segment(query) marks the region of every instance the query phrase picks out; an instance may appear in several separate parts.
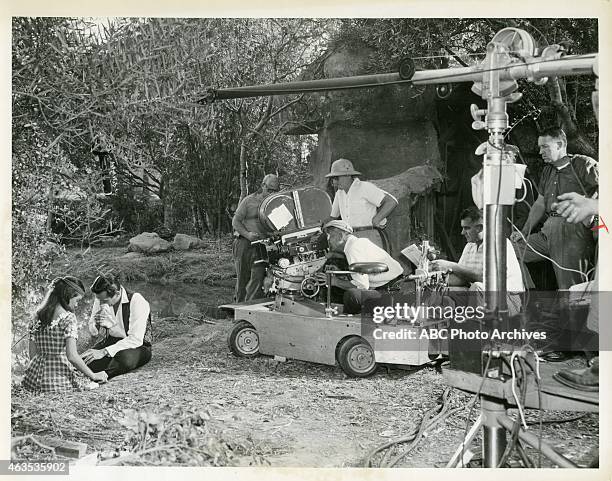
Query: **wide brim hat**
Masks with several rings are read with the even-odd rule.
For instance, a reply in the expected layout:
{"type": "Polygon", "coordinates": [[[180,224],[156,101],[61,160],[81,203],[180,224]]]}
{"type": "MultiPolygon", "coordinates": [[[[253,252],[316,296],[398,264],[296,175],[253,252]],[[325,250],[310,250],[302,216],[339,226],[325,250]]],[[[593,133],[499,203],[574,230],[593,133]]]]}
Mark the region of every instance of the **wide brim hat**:
{"type": "Polygon", "coordinates": [[[326,178],[342,176],[349,175],[361,175],[361,172],[355,170],[353,165],[350,160],[341,158],[337,160],[332,163],[330,173],[325,176],[326,178]]]}

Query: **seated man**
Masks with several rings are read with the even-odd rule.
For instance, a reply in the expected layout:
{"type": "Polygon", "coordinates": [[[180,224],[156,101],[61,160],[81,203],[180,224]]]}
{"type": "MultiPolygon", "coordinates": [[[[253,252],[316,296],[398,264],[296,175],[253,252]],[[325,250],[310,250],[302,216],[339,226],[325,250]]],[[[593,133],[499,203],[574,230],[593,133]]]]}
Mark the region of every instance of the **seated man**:
{"type": "MultiPolygon", "coordinates": [[[[466,286],[472,291],[484,293],[484,267],[483,222],[482,213],[477,207],[471,207],[461,212],[461,220],[462,234],[468,240],[461,257],[457,263],[445,260],[433,260],[430,267],[434,270],[444,270],[451,269],[452,273],[449,277],[449,286],[466,286]]],[[[519,313],[521,308],[521,301],[520,294],[525,291],[519,264],[511,242],[507,240],[507,303],[510,318],[519,313]]]]}
{"type": "Polygon", "coordinates": [[[129,292],[111,275],[97,277],[91,287],[95,297],[89,324],[89,330],[92,335],[98,335],[98,327],[108,329],[108,334],[90,349],[83,353],[82,358],[93,372],[106,371],[109,380],[114,377],[128,372],[148,363],[151,358],[151,344],[152,336],[151,327],[150,306],[141,294],[129,292]],[[107,317],[111,318],[109,323],[107,317]]]}
{"type": "Polygon", "coordinates": [[[355,263],[379,262],[387,265],[389,269],[385,272],[374,274],[364,274],[354,273],[350,274],[351,279],[343,279],[332,275],[332,285],[327,288],[338,287],[345,291],[343,296],[344,314],[359,314],[364,303],[368,300],[380,298],[388,283],[394,280],[403,273],[403,268],[399,262],[391,257],[388,253],[368,239],[364,238],[358,238],[352,234],[353,230],[349,224],[341,220],[334,220],[327,223],[324,227],[327,234],[329,246],[331,250],[345,255],[349,266],[355,263]]]}

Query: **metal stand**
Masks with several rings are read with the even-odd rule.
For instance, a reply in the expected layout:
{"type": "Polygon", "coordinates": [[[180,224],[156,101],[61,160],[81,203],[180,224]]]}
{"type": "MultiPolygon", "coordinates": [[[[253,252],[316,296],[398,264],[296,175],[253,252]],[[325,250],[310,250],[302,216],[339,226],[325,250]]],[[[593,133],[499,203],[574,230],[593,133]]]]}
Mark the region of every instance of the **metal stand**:
{"type": "MultiPolygon", "coordinates": [[[[537,58],[533,38],[525,31],[514,28],[505,28],[498,32],[488,45],[486,58],[482,66],[414,72],[414,68],[406,68],[396,73],[371,75],[222,89],[208,88],[200,102],[211,102],[217,99],[241,98],[268,95],[335,90],[363,87],[370,87],[375,84],[410,82],[415,85],[444,84],[450,82],[474,82],[473,91],[487,101],[486,111],[472,105],[473,128],[489,130],[488,142],[479,147],[476,153],[485,154],[483,165],[485,194],[484,202],[485,294],[485,307],[493,328],[500,327],[507,320],[506,259],[506,233],[505,222],[508,207],[514,203],[514,166],[504,141],[504,133],[508,128],[507,104],[521,99],[516,79],[526,79],[531,82],[542,84],[551,76],[567,75],[574,76],[596,74],[597,54],[568,57],[563,58],[563,49],[556,45],[547,46],[537,58]]],[[[484,428],[483,453],[486,467],[498,466],[505,445],[505,431],[512,422],[505,414],[505,404],[495,397],[481,395],[481,421],[484,428]]],[[[329,318],[334,314],[328,289],[326,313],[329,318]]],[[[570,466],[563,457],[552,460],[561,466],[570,466]]],[[[471,441],[480,425],[480,421],[470,431],[471,441]]],[[[522,432],[522,439],[529,444],[529,436],[522,432]]],[[[490,377],[491,373],[483,372],[481,376],[490,377]]],[[[326,277],[329,286],[332,272],[326,277]]]]}

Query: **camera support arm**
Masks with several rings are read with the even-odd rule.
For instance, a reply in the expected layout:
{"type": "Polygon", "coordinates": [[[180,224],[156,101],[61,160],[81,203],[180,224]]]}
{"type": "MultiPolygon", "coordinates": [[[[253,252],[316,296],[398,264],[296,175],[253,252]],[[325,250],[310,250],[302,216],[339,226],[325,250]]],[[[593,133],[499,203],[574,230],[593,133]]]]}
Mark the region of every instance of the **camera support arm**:
{"type": "MultiPolygon", "coordinates": [[[[514,203],[514,168],[504,142],[504,133],[508,128],[507,104],[519,100],[522,94],[516,92],[518,86],[517,79],[524,79],[539,84],[546,83],[548,76],[576,76],[597,74],[598,54],[565,56],[562,47],[555,45],[546,48],[537,57],[533,39],[526,31],[515,28],[505,28],[498,32],[488,45],[484,62],[477,66],[415,72],[411,60],[405,61],[398,72],[392,73],[221,89],[208,88],[199,102],[211,102],[215,100],[373,87],[403,83],[416,85],[443,84],[462,82],[474,82],[472,90],[487,102],[487,109],[481,109],[473,105],[471,110],[474,120],[473,129],[487,129],[489,136],[483,163],[485,194],[484,204],[485,216],[485,305],[495,327],[507,318],[505,210],[514,203]]],[[[482,411],[484,467],[497,467],[506,444],[503,420],[505,409],[504,401],[488,396],[481,396],[482,411]]],[[[328,315],[332,315],[329,297],[326,310],[328,315]]],[[[593,94],[594,102],[598,100],[597,90],[593,94]]],[[[328,273],[328,283],[332,274],[328,273]]]]}

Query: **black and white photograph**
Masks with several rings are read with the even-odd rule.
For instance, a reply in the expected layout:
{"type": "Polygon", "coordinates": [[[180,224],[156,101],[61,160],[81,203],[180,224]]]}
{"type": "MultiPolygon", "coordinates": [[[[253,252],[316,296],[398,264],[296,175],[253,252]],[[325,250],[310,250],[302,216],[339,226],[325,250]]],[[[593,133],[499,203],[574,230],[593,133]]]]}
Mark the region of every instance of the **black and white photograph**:
{"type": "Polygon", "coordinates": [[[10,14],[10,123],[5,134],[11,157],[7,201],[6,291],[10,358],[6,367],[6,451],[0,455],[0,475],[139,476],[143,467],[157,467],[169,475],[211,476],[323,479],[316,476],[394,479],[411,475],[399,468],[427,468],[453,476],[491,476],[493,467],[531,478],[561,468],[566,479],[609,479],[609,426],[600,423],[599,363],[606,371],[612,342],[605,314],[612,305],[606,264],[612,218],[606,207],[609,160],[598,151],[609,145],[610,101],[609,53],[602,40],[611,13],[593,0],[581,14],[565,15],[553,9],[488,8],[486,16],[473,9],[432,10],[429,17],[397,8],[396,15],[323,14],[252,14],[152,14],[116,16],[10,14]],[[276,468],[300,468],[280,477],[276,468]],[[354,468],[329,471],[302,468],[354,468]]]}

